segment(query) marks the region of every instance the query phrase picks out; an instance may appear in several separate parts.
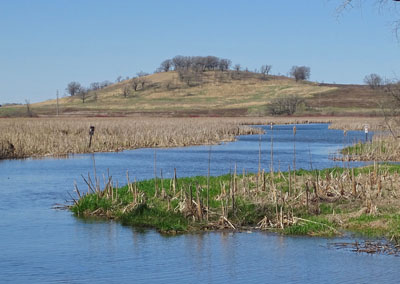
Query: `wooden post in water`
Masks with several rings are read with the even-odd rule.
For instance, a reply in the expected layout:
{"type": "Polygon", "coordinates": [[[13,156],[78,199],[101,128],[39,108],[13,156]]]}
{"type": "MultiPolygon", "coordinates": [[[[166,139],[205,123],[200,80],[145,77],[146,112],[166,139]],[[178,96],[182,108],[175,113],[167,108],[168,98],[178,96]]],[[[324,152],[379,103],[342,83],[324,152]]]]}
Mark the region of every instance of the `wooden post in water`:
{"type": "Polygon", "coordinates": [[[92,141],[92,137],[94,134],[95,128],[94,126],[90,126],[89,133],[90,138],[89,141],[89,146],[88,146],[90,149],[92,141]]]}

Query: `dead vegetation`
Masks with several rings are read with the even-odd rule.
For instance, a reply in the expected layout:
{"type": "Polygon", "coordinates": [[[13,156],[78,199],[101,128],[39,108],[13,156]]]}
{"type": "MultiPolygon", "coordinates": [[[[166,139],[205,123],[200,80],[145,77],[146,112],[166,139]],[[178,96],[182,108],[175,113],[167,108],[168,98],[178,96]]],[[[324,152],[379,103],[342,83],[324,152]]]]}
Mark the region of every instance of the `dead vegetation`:
{"type": "Polygon", "coordinates": [[[332,123],[330,127],[360,129],[366,119],[362,118],[306,117],[269,117],[247,118],[172,118],[132,117],[113,118],[97,117],[89,118],[81,117],[71,118],[61,117],[59,118],[30,118],[0,119],[0,159],[51,156],[61,156],[76,153],[118,151],[129,149],[152,147],[172,147],[209,144],[214,144],[226,141],[233,141],[237,135],[248,134],[259,134],[261,129],[249,125],[289,124],[332,123]],[[96,126],[91,147],[89,148],[89,126],[96,126]]]}
{"type": "Polygon", "coordinates": [[[49,156],[55,156],[96,151],[120,151],[126,149],[153,147],[172,147],[209,144],[215,144],[224,141],[233,141],[237,135],[262,133],[260,129],[242,125],[239,121],[223,119],[210,119],[204,118],[200,119],[190,118],[185,119],[171,118],[61,118],[41,119],[6,119],[0,120],[0,159],[49,156]],[[89,126],[96,126],[91,147],[89,148],[89,126]]]}

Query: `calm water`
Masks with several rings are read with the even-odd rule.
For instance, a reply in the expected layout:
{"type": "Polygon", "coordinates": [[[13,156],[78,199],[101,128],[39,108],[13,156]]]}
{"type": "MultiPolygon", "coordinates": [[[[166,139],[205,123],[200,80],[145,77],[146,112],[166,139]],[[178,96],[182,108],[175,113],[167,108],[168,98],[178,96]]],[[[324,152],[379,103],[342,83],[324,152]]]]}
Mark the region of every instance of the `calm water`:
{"type": "MultiPolygon", "coordinates": [[[[51,209],[52,205],[70,199],[67,192],[72,192],[75,179],[80,189],[85,189],[80,174],[86,175],[93,170],[93,155],[73,155],[70,159],[14,160],[0,161],[0,283],[74,283],[81,282],[146,283],[173,282],[184,283],[213,282],[255,283],[397,283],[400,276],[400,258],[388,256],[371,256],[327,248],[327,244],[335,239],[288,237],[263,233],[209,233],[171,237],[164,237],[153,231],[140,231],[111,222],[89,221],[75,218],[70,212],[51,209]]],[[[297,125],[296,146],[296,168],[324,168],[342,164],[328,159],[328,154],[333,154],[346,143],[363,139],[365,134],[358,132],[349,132],[345,138],[342,131],[328,130],[327,124],[297,125]]],[[[117,153],[99,153],[94,155],[98,174],[106,173],[108,169],[114,180],[124,183],[127,169],[132,177],[140,179],[151,178],[154,174],[154,149],[142,149],[117,153]]],[[[243,136],[236,142],[211,147],[211,174],[216,175],[226,173],[233,169],[236,162],[238,170],[256,171],[258,167],[259,136],[243,136]]],[[[167,149],[157,149],[156,154],[158,176],[161,169],[165,178],[171,176],[175,167],[179,176],[207,175],[209,146],[194,147],[167,149]]],[[[293,162],[293,139],[292,126],[276,126],[274,130],[274,167],[285,171],[293,162]]],[[[267,126],[267,133],[261,137],[262,167],[269,171],[271,133],[267,126]]]]}

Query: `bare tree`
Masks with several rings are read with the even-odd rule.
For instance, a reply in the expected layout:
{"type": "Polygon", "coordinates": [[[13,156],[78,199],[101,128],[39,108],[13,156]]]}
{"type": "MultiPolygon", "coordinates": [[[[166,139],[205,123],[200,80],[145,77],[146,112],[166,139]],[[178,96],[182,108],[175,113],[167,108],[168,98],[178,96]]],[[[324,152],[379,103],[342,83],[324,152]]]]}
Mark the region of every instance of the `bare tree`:
{"type": "Polygon", "coordinates": [[[185,57],[183,56],[177,55],[179,56],[175,56],[172,60],[172,66],[173,66],[175,71],[177,71],[184,68],[185,66],[185,57]]]}
{"type": "Polygon", "coordinates": [[[126,99],[129,95],[130,89],[130,86],[129,85],[125,85],[123,89],[123,95],[126,99]]]}
{"type": "Polygon", "coordinates": [[[285,96],[276,98],[271,101],[270,105],[268,105],[268,109],[269,114],[274,115],[292,115],[296,112],[298,108],[304,101],[302,98],[296,95],[288,95],[290,96],[285,96]]]}
{"type": "Polygon", "coordinates": [[[31,105],[29,100],[25,99],[26,106],[27,116],[29,117],[33,117],[33,112],[31,108],[31,105]]]}
{"type": "MultiPolygon", "coordinates": [[[[393,30],[397,36],[400,29],[400,20],[398,17],[399,14],[397,13],[400,6],[400,0],[375,0],[373,4],[377,9],[379,11],[386,9],[389,13],[393,13],[395,19],[392,20],[393,30]],[[397,11],[394,14],[393,11],[397,11]]],[[[362,0],[341,0],[341,4],[337,7],[336,11],[338,15],[342,14],[345,10],[354,8],[355,6],[361,7],[363,2],[365,1],[362,0]]]]}
{"type": "Polygon", "coordinates": [[[134,77],[131,83],[132,87],[134,91],[138,91],[137,90],[139,86],[140,82],[139,78],[136,77],[135,79],[134,77]]]}
{"type": "Polygon", "coordinates": [[[86,98],[87,99],[89,91],[87,88],[81,87],[78,94],[82,101],[82,103],[85,103],[86,98]]]}
{"type": "Polygon", "coordinates": [[[237,64],[234,66],[234,70],[237,72],[239,72],[241,69],[241,65],[239,64],[237,64]]]}
{"type": "Polygon", "coordinates": [[[139,79],[139,84],[142,90],[143,88],[144,90],[145,85],[149,82],[145,79],[147,78],[141,77],[139,79]]]}
{"type": "Polygon", "coordinates": [[[179,70],[178,72],[179,78],[182,82],[186,83],[189,87],[198,85],[202,83],[202,77],[201,72],[200,72],[193,70],[179,70]]]}
{"type": "Polygon", "coordinates": [[[264,79],[266,76],[267,75],[268,75],[272,67],[272,65],[262,65],[260,69],[260,73],[263,74],[264,79]]]}
{"type": "Polygon", "coordinates": [[[117,84],[118,83],[122,81],[122,76],[118,76],[116,79],[117,84]]]}
{"type": "Polygon", "coordinates": [[[364,78],[364,83],[368,85],[369,87],[373,89],[377,89],[381,87],[383,82],[383,80],[379,75],[372,73],[373,74],[366,75],[364,78]]]}
{"type": "Polygon", "coordinates": [[[94,82],[90,84],[90,89],[92,90],[96,90],[100,89],[100,83],[98,82],[94,82]]]}
{"type": "Polygon", "coordinates": [[[164,71],[162,72],[166,72],[170,71],[170,68],[171,70],[173,63],[172,65],[172,60],[170,59],[166,59],[168,60],[165,60],[161,63],[160,68],[160,70],[164,71]]]}
{"type": "Polygon", "coordinates": [[[290,75],[297,81],[301,80],[305,80],[309,79],[310,75],[310,67],[302,66],[293,66],[290,71],[290,75]]]}
{"type": "Polygon", "coordinates": [[[72,81],[74,82],[70,82],[67,86],[66,90],[69,95],[70,93],[70,96],[75,96],[80,91],[81,87],[80,83],[76,82],[72,81]]]}
{"type": "Polygon", "coordinates": [[[231,60],[227,59],[220,59],[218,67],[220,71],[225,71],[229,69],[232,63],[231,60]]]}

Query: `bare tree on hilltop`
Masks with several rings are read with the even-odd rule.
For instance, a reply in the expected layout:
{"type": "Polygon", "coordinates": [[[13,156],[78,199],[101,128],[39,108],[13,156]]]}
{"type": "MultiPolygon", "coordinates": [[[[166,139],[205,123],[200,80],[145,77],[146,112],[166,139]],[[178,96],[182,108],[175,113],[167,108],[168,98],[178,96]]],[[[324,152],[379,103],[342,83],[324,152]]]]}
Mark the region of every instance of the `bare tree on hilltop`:
{"type": "Polygon", "coordinates": [[[137,91],[138,88],[140,83],[139,78],[136,77],[135,79],[134,77],[131,83],[132,87],[134,91],[137,91]]]}
{"type": "Polygon", "coordinates": [[[124,98],[127,98],[129,95],[130,89],[129,85],[125,85],[123,89],[123,94],[124,98]]]}
{"type": "Polygon", "coordinates": [[[160,68],[160,70],[164,71],[162,72],[167,72],[171,70],[173,63],[172,65],[172,60],[170,59],[166,59],[168,60],[165,60],[161,63],[160,68]]]}
{"type": "Polygon", "coordinates": [[[66,90],[67,92],[70,96],[74,96],[79,93],[79,92],[82,87],[80,83],[73,81],[74,82],[70,82],[67,86],[66,90]]]}
{"type": "Polygon", "coordinates": [[[378,75],[374,73],[367,75],[364,78],[364,83],[368,85],[369,87],[373,89],[377,89],[382,86],[383,82],[383,79],[378,75]]]}
{"type": "Polygon", "coordinates": [[[232,63],[231,60],[227,59],[221,59],[218,66],[220,71],[225,71],[229,70],[230,67],[232,63]]]}
{"type": "Polygon", "coordinates": [[[82,103],[85,103],[85,101],[87,98],[89,93],[89,89],[82,87],[81,87],[78,94],[82,101],[82,103]]]}
{"type": "Polygon", "coordinates": [[[301,80],[305,80],[309,79],[310,75],[310,67],[302,66],[293,66],[290,71],[290,75],[297,81],[301,80]]]}
{"type": "Polygon", "coordinates": [[[267,75],[268,75],[272,67],[272,65],[262,65],[260,69],[260,73],[263,74],[264,79],[266,76],[267,75]]]}

